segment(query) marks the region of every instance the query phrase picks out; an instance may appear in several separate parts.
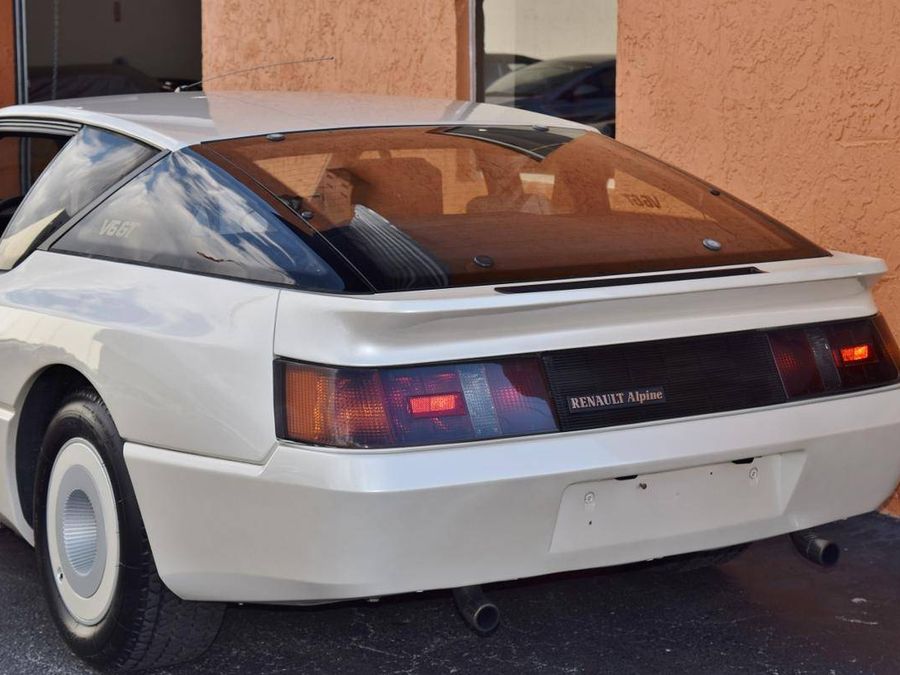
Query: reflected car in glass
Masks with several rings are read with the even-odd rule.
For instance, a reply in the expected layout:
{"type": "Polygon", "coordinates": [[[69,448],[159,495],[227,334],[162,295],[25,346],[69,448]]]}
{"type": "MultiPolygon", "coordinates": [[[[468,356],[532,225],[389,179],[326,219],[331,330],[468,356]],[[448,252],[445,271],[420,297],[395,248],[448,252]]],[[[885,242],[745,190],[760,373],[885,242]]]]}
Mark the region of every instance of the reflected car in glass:
{"type": "Polygon", "coordinates": [[[614,56],[585,55],[544,60],[517,69],[499,78],[487,86],[485,92],[485,102],[510,106],[554,116],[595,126],[608,128],[615,121],[615,95],[616,61],[614,56]]]}
{"type": "Polygon", "coordinates": [[[659,559],[670,565],[721,564],[754,540],[793,532],[809,557],[830,563],[834,551],[807,528],[876,509],[900,477],[898,350],[870,292],[886,267],[879,259],[825,250],[731,195],[577,123],[513,108],[453,101],[289,93],[218,92],[124,96],[13,107],[0,110],[0,405],[0,520],[32,544],[52,617],[70,649],[97,667],[132,669],[164,666],[201,655],[218,633],[226,603],[312,604],[450,588],[464,617],[478,633],[496,629],[500,613],[479,588],[492,582],[659,559]]]}
{"type": "Polygon", "coordinates": [[[519,54],[501,53],[485,53],[482,62],[482,81],[484,86],[487,87],[502,76],[538,61],[537,59],[519,54]]]}

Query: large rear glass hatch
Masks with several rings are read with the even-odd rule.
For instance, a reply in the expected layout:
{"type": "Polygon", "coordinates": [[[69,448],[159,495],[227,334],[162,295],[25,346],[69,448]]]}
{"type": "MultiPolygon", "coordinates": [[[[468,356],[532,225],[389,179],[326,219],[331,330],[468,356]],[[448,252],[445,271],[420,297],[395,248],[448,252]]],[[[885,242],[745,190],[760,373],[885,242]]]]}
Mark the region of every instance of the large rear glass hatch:
{"type": "Polygon", "coordinates": [[[775,221],[698,180],[597,133],[572,128],[465,126],[372,128],[300,132],[213,142],[196,149],[246,182],[254,180],[304,218],[352,264],[377,292],[556,280],[735,265],[824,256],[827,252],[775,221]]]}

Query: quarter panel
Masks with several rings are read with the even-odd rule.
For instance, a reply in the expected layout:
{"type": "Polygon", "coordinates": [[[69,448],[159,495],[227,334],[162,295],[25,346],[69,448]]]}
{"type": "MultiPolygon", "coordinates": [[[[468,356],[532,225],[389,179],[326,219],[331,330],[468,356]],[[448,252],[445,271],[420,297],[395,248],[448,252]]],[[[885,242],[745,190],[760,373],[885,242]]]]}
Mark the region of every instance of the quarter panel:
{"type": "MultiPolygon", "coordinates": [[[[278,290],[270,287],[151,268],[40,251],[0,278],[0,365],[5,375],[0,381],[0,406],[18,410],[34,375],[51,364],[66,364],[78,370],[93,383],[108,406],[122,436],[127,440],[154,443],[166,448],[261,463],[275,443],[272,372],[272,339],[278,290]]],[[[11,453],[16,417],[7,432],[5,452],[11,453]]]]}

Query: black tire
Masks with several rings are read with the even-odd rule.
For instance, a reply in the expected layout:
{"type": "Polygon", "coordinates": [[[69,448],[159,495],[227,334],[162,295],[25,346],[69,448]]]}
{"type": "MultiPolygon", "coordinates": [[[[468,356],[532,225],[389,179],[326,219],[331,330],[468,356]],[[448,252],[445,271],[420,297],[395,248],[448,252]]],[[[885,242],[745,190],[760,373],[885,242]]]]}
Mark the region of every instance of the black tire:
{"type": "Polygon", "coordinates": [[[123,442],[105,405],[96,393],[86,389],[67,398],[48,426],[40,452],[36,477],[34,507],[34,529],[39,574],[52,617],[63,638],[74,653],[95,667],[106,669],[133,670],[161,667],[191,660],[201,655],[213,642],[220,628],[225,604],[189,602],[176,597],[163,583],[158,574],[123,455],[123,442]],[[56,457],[63,445],[72,438],[84,438],[94,445],[108,472],[116,501],[121,564],[109,611],[96,625],[88,626],[77,621],[68,610],[59,592],[49,558],[47,535],[47,497],[51,471],[56,457]]]}
{"type": "Polygon", "coordinates": [[[751,544],[746,543],[728,547],[673,556],[654,561],[650,565],[652,571],[682,573],[723,565],[739,557],[751,544]]]}

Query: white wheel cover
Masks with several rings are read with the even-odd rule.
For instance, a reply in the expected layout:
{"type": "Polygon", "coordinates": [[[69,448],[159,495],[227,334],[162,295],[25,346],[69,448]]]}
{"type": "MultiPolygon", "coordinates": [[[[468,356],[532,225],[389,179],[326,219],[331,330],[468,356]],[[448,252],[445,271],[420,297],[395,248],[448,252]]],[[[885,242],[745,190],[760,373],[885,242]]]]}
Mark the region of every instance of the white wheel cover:
{"type": "Polygon", "coordinates": [[[98,624],[108,613],[118,581],[120,560],[118,515],[114,493],[107,469],[95,447],[84,438],[73,438],[66,442],[57,455],[51,472],[46,503],[46,529],[49,559],[58,591],[67,609],[80,624],[90,626],[98,624]]]}

